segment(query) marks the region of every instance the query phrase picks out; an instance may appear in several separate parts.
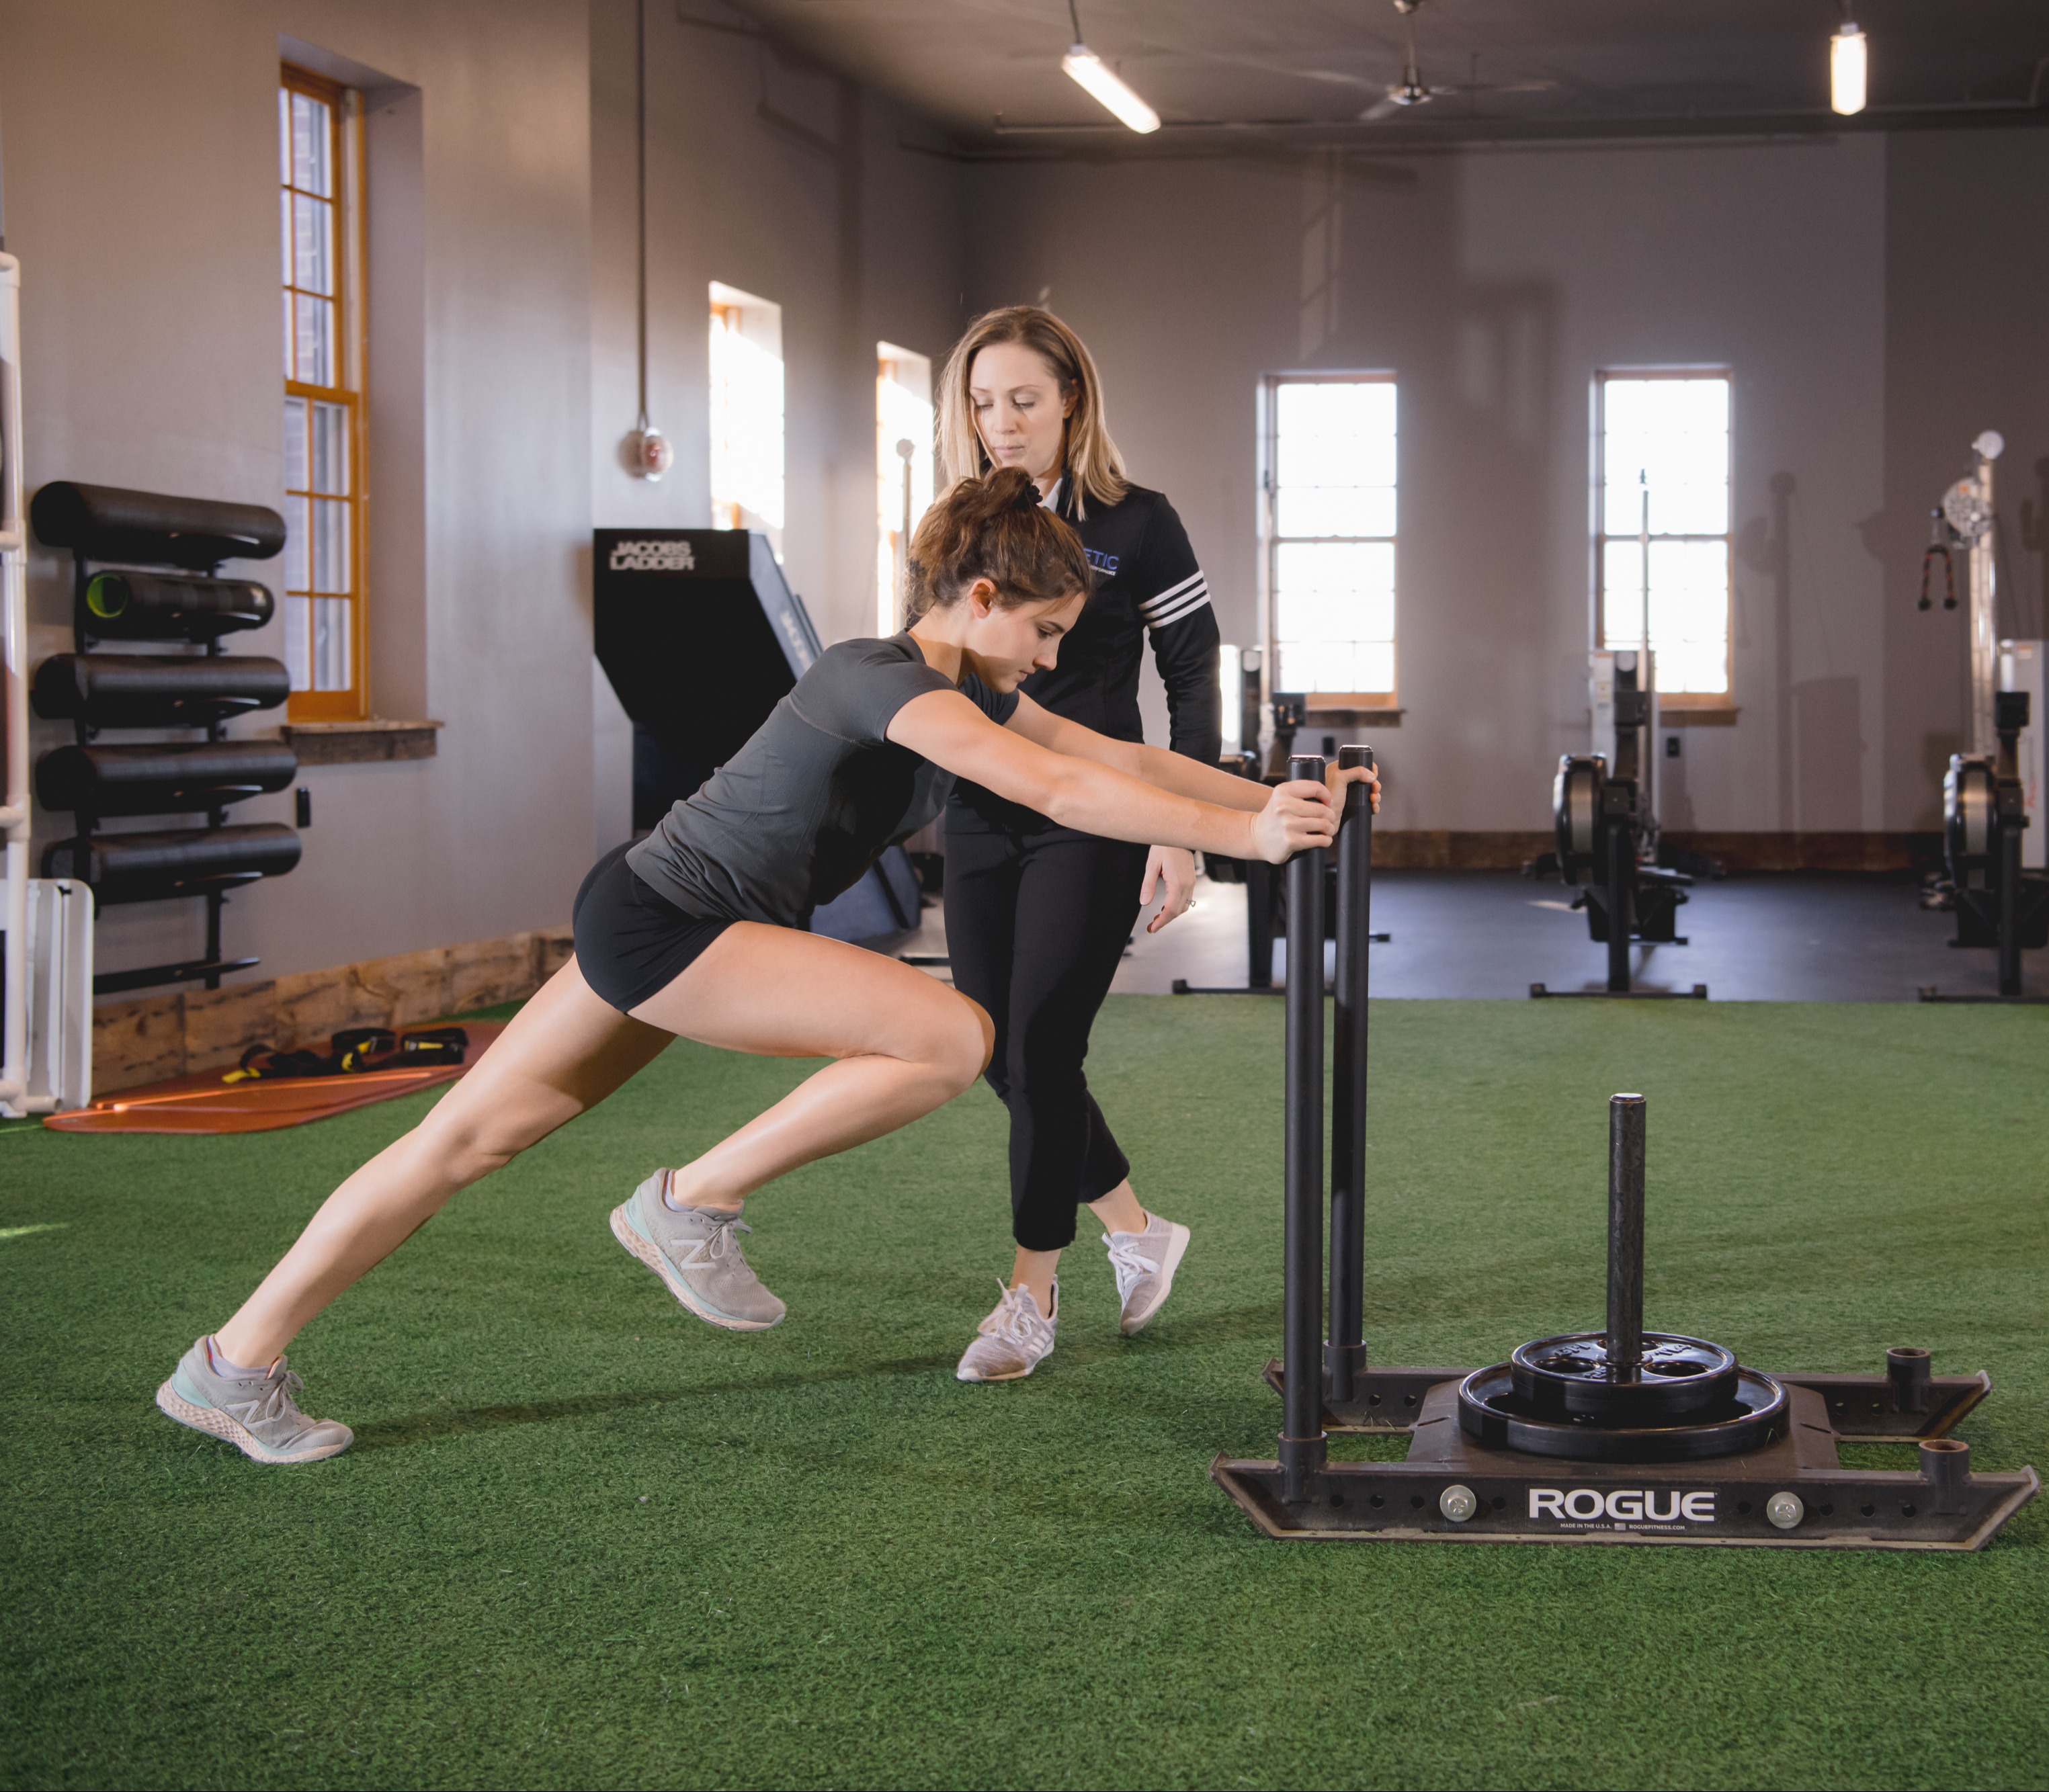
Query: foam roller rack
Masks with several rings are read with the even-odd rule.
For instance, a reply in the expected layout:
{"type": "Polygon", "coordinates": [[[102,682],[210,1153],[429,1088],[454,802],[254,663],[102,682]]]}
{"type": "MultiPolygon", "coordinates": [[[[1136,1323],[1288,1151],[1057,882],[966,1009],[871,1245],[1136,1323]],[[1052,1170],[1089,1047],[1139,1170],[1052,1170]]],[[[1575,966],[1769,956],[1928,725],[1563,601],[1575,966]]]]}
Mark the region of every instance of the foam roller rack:
{"type": "Polygon", "coordinates": [[[226,725],[237,717],[283,705],[290,690],[286,667],[275,659],[227,653],[225,637],[266,626],[276,611],[273,593],[258,581],[219,577],[224,562],[270,559],[286,544],[284,519],[269,508],[56,481],[37,492],[29,515],[40,542],[72,553],[74,566],[74,652],[49,657],[36,669],[32,702],[39,717],[72,723],[75,741],[42,754],[36,767],[37,795],[44,808],[72,813],[75,833],[45,849],[43,875],[87,883],[98,906],[196,898],[205,903],[205,948],[201,958],[97,975],[95,994],[193,982],[216,989],[224,974],[255,966],[256,958],[224,955],[221,918],[231,890],[294,869],[301,848],[294,829],[277,823],[231,824],[231,804],[290,787],[298,769],[295,753],[280,742],[228,738],[226,725]],[[205,817],[205,825],[105,830],[108,818],[205,817]],[[104,733],[182,733],[184,739],[108,742],[104,733]]]}

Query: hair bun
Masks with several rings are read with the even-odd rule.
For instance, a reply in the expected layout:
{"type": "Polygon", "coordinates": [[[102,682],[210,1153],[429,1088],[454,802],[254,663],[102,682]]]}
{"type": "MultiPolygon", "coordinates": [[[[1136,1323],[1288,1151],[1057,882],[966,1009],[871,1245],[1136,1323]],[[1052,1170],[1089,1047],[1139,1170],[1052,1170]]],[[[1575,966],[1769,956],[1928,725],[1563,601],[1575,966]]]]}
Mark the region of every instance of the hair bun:
{"type": "Polygon", "coordinates": [[[1021,468],[1013,466],[959,480],[928,508],[914,534],[908,558],[908,612],[913,619],[935,607],[949,607],[978,577],[990,580],[1004,606],[1053,601],[1092,590],[1095,577],[1077,534],[1054,511],[1043,503],[1036,482],[1021,468]]]}

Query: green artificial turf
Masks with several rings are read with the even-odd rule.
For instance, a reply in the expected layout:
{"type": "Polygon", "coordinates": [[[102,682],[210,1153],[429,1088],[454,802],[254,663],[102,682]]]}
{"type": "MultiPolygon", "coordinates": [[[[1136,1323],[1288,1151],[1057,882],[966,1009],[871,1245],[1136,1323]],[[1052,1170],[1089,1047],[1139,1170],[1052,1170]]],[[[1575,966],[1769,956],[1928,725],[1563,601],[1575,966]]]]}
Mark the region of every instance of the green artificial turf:
{"type": "MultiPolygon", "coordinates": [[[[150,1396],[192,1336],[224,1319],[336,1180],[422,1112],[426,1097],[239,1139],[0,1135],[0,1293],[5,1324],[0,1782],[10,1786],[2011,1786],[2049,1784],[2049,1511],[2032,1506],[1980,1555],[1277,1543],[1260,1538],[1206,1475],[1213,1454],[1271,1455],[1279,1408],[1258,1372],[1280,1344],[1279,1002],[1116,997],[1098,1025],[1091,1075],[1152,1204],[1196,1229],[1173,1303],[1145,1336],[1123,1341],[1095,1233],[1070,1257],[1059,1351],[1029,1382],[963,1387],[951,1372],[1009,1258],[1000,1109],[986,1091],[757,1198],[749,1254],[791,1316],[768,1335],[718,1333],[686,1316],[608,1235],[605,1214],[651,1166],[698,1152],[807,1071],[679,1044],[609,1104],[466,1195],[307,1332],[293,1352],[312,1409],[356,1427],[353,1452],[309,1469],[264,1468],[158,1416],[150,1396]]],[[[2049,1463],[2047,1010],[1871,1005],[1399,1002],[1375,1005],[1368,1336],[1381,1362],[1485,1362],[1530,1335],[1600,1324],[1607,1095],[1631,1087],[1650,1095],[1649,1320],[1728,1342],[1759,1366],[1875,1371],[1889,1343],[1931,1347],[1938,1372],[1989,1369],[1997,1391],[1962,1426],[1981,1467],[2049,1463]]]]}

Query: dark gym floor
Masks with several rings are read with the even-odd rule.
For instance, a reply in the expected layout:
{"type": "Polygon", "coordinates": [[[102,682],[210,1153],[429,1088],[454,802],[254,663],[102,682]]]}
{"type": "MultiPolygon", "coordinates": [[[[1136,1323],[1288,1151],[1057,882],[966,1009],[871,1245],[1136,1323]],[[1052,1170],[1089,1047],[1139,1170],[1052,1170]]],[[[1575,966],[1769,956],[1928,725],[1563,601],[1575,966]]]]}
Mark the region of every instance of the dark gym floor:
{"type": "MultiPolygon", "coordinates": [[[[1924,985],[1954,994],[1993,993],[1997,972],[1990,951],[1953,950],[1954,918],[1919,908],[1918,882],[1849,876],[1762,875],[1697,884],[1679,919],[1689,945],[1635,949],[1631,972],[1643,988],[1684,990],[1705,982],[1711,1000],[1860,1001],[1915,1001],[1924,985]]],[[[1605,947],[1591,940],[1584,915],[1569,912],[1570,892],[1559,884],[1527,882],[1514,873],[1384,871],[1374,878],[1374,924],[1394,939],[1374,948],[1372,990],[1377,997],[1526,998],[1532,982],[1557,990],[1597,989],[1605,983],[1605,947]]],[[[1246,978],[1242,888],[1203,880],[1194,910],[1156,936],[1140,932],[1114,987],[1121,993],[1166,993],[1177,978],[1196,985],[1241,985],[1246,978]]],[[[937,909],[927,911],[927,927],[892,949],[933,956],[945,953],[943,925],[937,909]]],[[[2024,966],[2028,993],[2049,996],[2049,970],[2028,953],[2024,966]]],[[[1285,970],[1285,945],[1276,943],[1275,976],[1285,970]]]]}

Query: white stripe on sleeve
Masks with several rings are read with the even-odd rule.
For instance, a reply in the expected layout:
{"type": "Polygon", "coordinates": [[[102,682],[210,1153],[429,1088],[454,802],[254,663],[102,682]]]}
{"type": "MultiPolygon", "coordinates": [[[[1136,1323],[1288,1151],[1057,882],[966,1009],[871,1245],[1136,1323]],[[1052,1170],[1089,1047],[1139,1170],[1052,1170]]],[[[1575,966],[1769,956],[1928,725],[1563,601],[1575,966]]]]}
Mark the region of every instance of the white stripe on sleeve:
{"type": "Polygon", "coordinates": [[[1149,623],[1156,621],[1159,616],[1169,609],[1176,607],[1177,601],[1184,598],[1199,588],[1206,593],[1206,582],[1203,573],[1199,569],[1179,583],[1140,602],[1137,606],[1141,615],[1149,623]]]}
{"type": "Polygon", "coordinates": [[[1178,600],[1170,607],[1157,613],[1149,615],[1146,619],[1148,628],[1157,631],[1196,612],[1211,603],[1210,595],[1205,584],[1178,600]]]}

